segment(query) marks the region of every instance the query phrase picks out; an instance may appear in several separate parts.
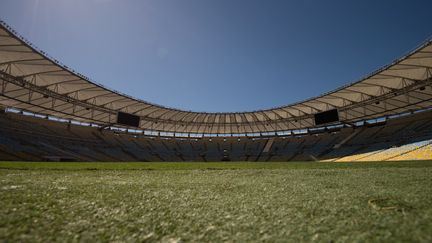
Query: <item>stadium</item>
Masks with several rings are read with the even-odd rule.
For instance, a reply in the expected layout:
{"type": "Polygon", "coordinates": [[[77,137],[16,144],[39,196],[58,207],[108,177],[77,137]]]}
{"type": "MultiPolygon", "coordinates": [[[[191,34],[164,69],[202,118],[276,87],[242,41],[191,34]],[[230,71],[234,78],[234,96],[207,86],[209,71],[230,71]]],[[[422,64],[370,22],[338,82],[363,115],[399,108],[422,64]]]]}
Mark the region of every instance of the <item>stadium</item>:
{"type": "Polygon", "coordinates": [[[432,151],[432,40],[428,40],[393,62],[356,81],[308,99],[278,107],[244,112],[195,112],[155,104],[112,89],[94,81],[67,66],[36,47],[7,24],[0,21],[0,157],[1,201],[4,206],[0,211],[0,241],[159,241],[166,242],[199,241],[418,241],[431,241],[430,178],[432,151]]]}
{"type": "Polygon", "coordinates": [[[239,113],[198,113],[168,108],[131,97],[95,83],[33,47],[4,23],[1,23],[1,102],[2,107],[1,127],[3,135],[0,160],[43,161],[49,160],[62,161],[304,161],[312,160],[347,161],[370,161],[426,159],[432,158],[432,115],[430,110],[432,103],[432,42],[428,41],[410,53],[359,81],[307,100],[273,109],[239,113]]]}

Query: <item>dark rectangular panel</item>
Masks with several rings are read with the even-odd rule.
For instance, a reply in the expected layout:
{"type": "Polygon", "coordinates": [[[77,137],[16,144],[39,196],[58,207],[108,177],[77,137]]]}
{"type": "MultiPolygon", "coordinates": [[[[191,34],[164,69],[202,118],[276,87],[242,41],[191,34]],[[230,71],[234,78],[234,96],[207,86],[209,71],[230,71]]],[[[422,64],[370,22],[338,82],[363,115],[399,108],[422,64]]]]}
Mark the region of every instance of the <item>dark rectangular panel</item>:
{"type": "Polygon", "coordinates": [[[335,122],[339,121],[339,117],[337,109],[332,109],[334,110],[329,110],[327,111],[314,114],[315,121],[315,125],[319,125],[328,123],[335,122]]]}
{"type": "Polygon", "coordinates": [[[117,123],[119,124],[128,126],[139,127],[140,119],[140,117],[135,115],[130,114],[122,112],[118,112],[117,119],[117,123]]]}

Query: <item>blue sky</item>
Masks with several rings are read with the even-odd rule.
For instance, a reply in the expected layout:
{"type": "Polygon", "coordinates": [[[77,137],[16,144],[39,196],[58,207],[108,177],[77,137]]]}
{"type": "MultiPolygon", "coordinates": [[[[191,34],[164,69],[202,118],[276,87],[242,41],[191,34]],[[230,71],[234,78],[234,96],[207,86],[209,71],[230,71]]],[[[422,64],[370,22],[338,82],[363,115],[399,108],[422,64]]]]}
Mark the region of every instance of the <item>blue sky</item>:
{"type": "Polygon", "coordinates": [[[0,18],[38,47],[68,66],[108,87],[154,103],[187,110],[217,112],[258,110],[289,104],[332,90],[342,85],[355,81],[410,51],[432,36],[430,13],[432,1],[363,1],[257,0],[41,0],[0,0],[0,18]]]}

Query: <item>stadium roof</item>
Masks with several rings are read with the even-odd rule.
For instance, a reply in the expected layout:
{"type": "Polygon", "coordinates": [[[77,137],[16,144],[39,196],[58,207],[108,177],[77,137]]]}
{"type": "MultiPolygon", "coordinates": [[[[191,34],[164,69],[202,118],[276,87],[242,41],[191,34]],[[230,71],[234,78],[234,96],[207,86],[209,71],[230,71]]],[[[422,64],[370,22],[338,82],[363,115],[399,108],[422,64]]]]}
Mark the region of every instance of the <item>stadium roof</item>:
{"type": "Polygon", "coordinates": [[[166,107],[128,96],[103,86],[72,70],[36,48],[4,23],[0,21],[0,105],[40,114],[44,114],[66,119],[109,125],[115,124],[119,111],[141,116],[140,129],[166,132],[204,134],[236,134],[274,132],[315,127],[314,114],[333,109],[339,110],[340,123],[348,123],[432,107],[432,42],[428,41],[404,57],[360,80],[323,94],[303,101],[276,108],[246,112],[212,113],[187,111],[166,107]]]}

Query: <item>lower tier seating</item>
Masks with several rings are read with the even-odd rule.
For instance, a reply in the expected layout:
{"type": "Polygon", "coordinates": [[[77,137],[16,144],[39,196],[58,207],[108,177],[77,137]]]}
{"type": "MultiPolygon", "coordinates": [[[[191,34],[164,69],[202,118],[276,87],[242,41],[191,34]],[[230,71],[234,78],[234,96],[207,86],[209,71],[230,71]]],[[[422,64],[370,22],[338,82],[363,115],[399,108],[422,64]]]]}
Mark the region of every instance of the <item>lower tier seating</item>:
{"type": "Polygon", "coordinates": [[[187,138],[170,138],[152,137],[109,130],[101,130],[96,127],[87,127],[12,113],[0,113],[0,160],[42,161],[46,160],[67,161],[306,161],[311,160],[344,162],[349,161],[375,161],[398,160],[432,159],[432,111],[427,111],[412,115],[389,120],[385,123],[368,126],[355,127],[347,126],[338,130],[326,131],[319,133],[266,138],[237,137],[187,138]]]}

